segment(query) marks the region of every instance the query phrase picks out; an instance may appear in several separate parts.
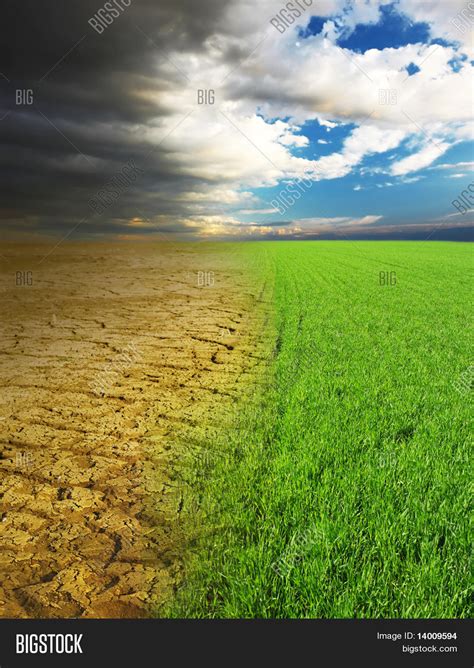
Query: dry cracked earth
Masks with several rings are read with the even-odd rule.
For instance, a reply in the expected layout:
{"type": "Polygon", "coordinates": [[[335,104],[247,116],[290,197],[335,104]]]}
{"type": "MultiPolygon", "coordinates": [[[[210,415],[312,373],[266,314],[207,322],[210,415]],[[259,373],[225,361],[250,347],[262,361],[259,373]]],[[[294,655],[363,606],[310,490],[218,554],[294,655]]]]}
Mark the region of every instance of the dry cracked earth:
{"type": "Polygon", "coordinates": [[[264,358],[258,350],[268,316],[266,307],[268,287],[256,280],[240,256],[217,244],[145,245],[64,243],[53,251],[45,246],[7,245],[0,259],[1,322],[0,373],[1,506],[0,581],[0,616],[16,618],[45,617],[145,617],[158,605],[170,599],[183,578],[182,550],[185,540],[178,519],[185,503],[175,465],[192,448],[197,436],[211,439],[216,429],[225,429],[241,394],[257,377],[264,358]]]}

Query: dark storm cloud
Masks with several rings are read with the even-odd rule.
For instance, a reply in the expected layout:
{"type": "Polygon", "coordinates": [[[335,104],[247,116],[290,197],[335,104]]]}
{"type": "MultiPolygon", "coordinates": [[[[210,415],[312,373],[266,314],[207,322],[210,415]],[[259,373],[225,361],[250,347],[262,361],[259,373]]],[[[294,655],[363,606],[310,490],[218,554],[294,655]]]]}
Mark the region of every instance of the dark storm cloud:
{"type": "Polygon", "coordinates": [[[176,206],[167,200],[166,192],[178,193],[190,187],[190,179],[178,175],[164,147],[155,148],[134,130],[139,126],[153,127],[160,118],[164,120],[177,111],[161,101],[160,93],[188,85],[187,77],[169,59],[169,49],[199,50],[221,21],[228,0],[209,0],[197,3],[193,0],[136,0],[100,35],[87,22],[105,4],[99,0],[71,0],[67,2],[27,0],[22,2],[11,0],[2,4],[0,52],[0,122],[1,216],[10,235],[20,220],[30,220],[46,229],[67,229],[69,222],[92,216],[88,201],[127,160],[132,159],[145,171],[141,181],[120,196],[120,201],[99,219],[89,222],[92,227],[111,224],[113,214],[125,219],[138,215],[138,208],[153,216],[159,203],[159,213],[176,213],[176,206]],[[32,104],[17,104],[17,90],[32,90],[32,104]]]}

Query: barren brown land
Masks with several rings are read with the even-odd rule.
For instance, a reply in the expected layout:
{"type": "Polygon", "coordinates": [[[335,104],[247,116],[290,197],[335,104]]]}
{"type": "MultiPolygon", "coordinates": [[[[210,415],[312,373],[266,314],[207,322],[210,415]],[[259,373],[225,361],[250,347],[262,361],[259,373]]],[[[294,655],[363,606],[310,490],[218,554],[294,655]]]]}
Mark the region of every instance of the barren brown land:
{"type": "Polygon", "coordinates": [[[269,287],[259,282],[242,260],[237,246],[217,244],[114,244],[64,243],[47,256],[52,247],[16,245],[4,247],[0,261],[2,302],[0,430],[1,446],[1,551],[0,615],[4,617],[137,617],[149,615],[151,608],[169,599],[183,578],[182,552],[186,541],[179,520],[185,501],[175,469],[181,457],[188,455],[198,441],[212,443],[212,434],[231,423],[237,400],[254,380],[262,363],[259,339],[264,328],[269,287]]]}

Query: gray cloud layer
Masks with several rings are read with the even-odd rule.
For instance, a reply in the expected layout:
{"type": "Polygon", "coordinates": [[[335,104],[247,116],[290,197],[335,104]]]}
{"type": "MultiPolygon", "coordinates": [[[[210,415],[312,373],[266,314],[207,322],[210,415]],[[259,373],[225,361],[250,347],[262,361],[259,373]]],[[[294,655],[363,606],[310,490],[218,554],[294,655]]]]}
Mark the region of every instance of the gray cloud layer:
{"type": "MultiPolygon", "coordinates": [[[[102,6],[95,0],[74,0],[67,2],[27,0],[21,3],[11,0],[2,5],[2,37],[0,43],[0,119],[0,135],[2,146],[0,157],[1,216],[10,231],[42,228],[45,232],[60,233],[71,223],[87,217],[87,230],[102,229],[120,231],[130,218],[139,215],[153,215],[158,207],[161,214],[176,213],[176,204],[166,194],[193,189],[192,178],[177,174],[164,147],[154,147],[137,128],[157,125],[157,120],[175,114],[177,110],[160,103],[158,93],[186,84],[182,74],[168,60],[169,48],[199,49],[213,31],[228,3],[224,0],[207,0],[196,5],[195,0],[159,0],[136,0],[100,35],[87,22],[102,6]],[[142,178],[99,218],[93,217],[88,201],[131,159],[145,171],[142,178]],[[33,105],[16,105],[17,89],[33,90],[33,105]]],[[[238,59],[239,52],[228,55],[238,59]]]]}

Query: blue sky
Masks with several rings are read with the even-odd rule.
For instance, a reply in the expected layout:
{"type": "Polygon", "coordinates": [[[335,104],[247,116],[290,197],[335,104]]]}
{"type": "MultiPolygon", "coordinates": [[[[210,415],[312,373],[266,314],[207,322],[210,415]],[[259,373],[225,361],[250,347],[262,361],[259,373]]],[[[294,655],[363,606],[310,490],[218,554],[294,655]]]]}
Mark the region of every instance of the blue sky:
{"type": "MultiPolygon", "coordinates": [[[[410,151],[403,147],[379,155],[367,157],[359,168],[349,175],[338,179],[315,182],[291,208],[291,218],[307,218],[316,215],[330,218],[340,216],[365,216],[369,204],[371,211],[382,216],[387,224],[396,224],[400,222],[423,222],[457,213],[452,203],[466,186],[474,180],[474,150],[472,142],[460,142],[428,167],[406,177],[395,178],[389,175],[369,172],[375,168],[383,169],[386,162],[396,156],[401,157],[409,155],[410,151]]],[[[342,141],[354,126],[339,126],[328,133],[316,122],[310,122],[301,132],[311,140],[310,145],[297,153],[306,157],[326,155],[341,148],[342,141]],[[331,143],[326,145],[317,144],[318,138],[331,143]]],[[[259,189],[254,192],[269,204],[286,188],[284,183],[272,188],[259,189]]],[[[268,213],[260,216],[259,221],[288,220],[288,214],[268,213]]],[[[249,214],[244,219],[251,220],[253,215],[249,214]]]]}
{"type": "MultiPolygon", "coordinates": [[[[397,48],[409,44],[426,43],[431,41],[429,24],[425,22],[418,22],[411,20],[405,15],[399,12],[396,3],[380,6],[380,17],[377,23],[367,24],[357,24],[353,30],[345,32],[337,41],[338,46],[363,53],[369,49],[397,48]]],[[[320,34],[328,18],[338,20],[338,16],[328,17],[323,17],[315,15],[310,18],[307,26],[298,32],[301,37],[320,34]]],[[[343,15],[340,20],[344,26],[343,15]]]]}
{"type": "MultiPolygon", "coordinates": [[[[321,116],[307,111],[309,118],[292,122],[291,106],[281,105],[285,112],[271,116],[262,104],[256,111],[267,124],[288,123],[293,136],[306,138],[304,142],[289,149],[290,156],[308,161],[308,176],[313,166],[322,166],[346,154],[345,143],[376,125],[381,135],[400,132],[401,137],[390,144],[365,151],[361,148],[355,160],[350,153],[349,168],[341,166],[338,174],[327,173],[313,179],[311,187],[300,188],[301,195],[291,198],[284,192],[288,184],[297,184],[299,177],[289,176],[279,179],[277,184],[250,189],[259,203],[254,207],[241,210],[234,221],[250,227],[266,228],[271,237],[279,227],[290,236],[294,228],[303,227],[303,235],[330,230],[332,219],[337,229],[341,224],[338,219],[347,217],[346,233],[353,220],[356,225],[371,217],[369,226],[391,229],[401,226],[439,225],[440,220],[447,228],[473,224],[469,210],[462,216],[452,203],[473,181],[474,156],[471,121],[466,114],[470,95],[465,88],[472,80],[469,50],[451,25],[451,33],[438,29],[435,21],[415,19],[402,11],[398,2],[380,4],[375,21],[374,14],[358,23],[348,9],[323,16],[307,16],[304,26],[293,26],[294,37],[287,40],[286,54],[303,49],[325,55],[332,49],[345,55],[344,65],[354,62],[354,91],[348,85],[348,110],[339,102],[330,114],[332,90],[328,93],[321,116]],[[372,100],[367,105],[367,117],[357,108],[358,84],[372,83],[372,100]],[[452,112],[440,110],[438,119],[435,106],[445,84],[447,97],[456,90],[452,112]],[[377,58],[387,63],[386,84],[380,84],[380,66],[372,67],[377,58]],[[275,202],[281,205],[281,197],[292,204],[277,212],[275,202]],[[307,224],[310,219],[316,220],[314,230],[307,224]],[[461,113],[457,119],[456,107],[459,101],[461,113]],[[429,103],[432,112],[425,113],[429,103]]],[[[321,96],[315,80],[315,99],[321,96]]],[[[334,79],[340,75],[335,63],[334,79]]],[[[328,78],[319,77],[325,86],[328,78]]]]}

